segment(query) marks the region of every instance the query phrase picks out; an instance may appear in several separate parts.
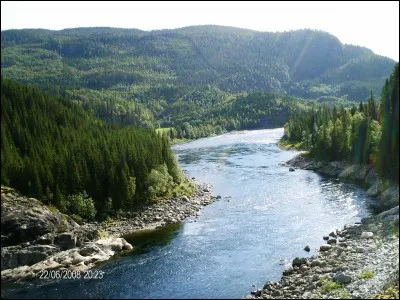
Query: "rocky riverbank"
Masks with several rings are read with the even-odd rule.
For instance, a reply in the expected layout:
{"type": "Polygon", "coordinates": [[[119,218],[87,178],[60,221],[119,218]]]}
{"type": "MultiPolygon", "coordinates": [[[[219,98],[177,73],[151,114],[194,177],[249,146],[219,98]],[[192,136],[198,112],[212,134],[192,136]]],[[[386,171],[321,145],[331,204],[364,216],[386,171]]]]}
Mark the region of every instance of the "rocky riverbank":
{"type": "Polygon", "coordinates": [[[2,244],[1,253],[1,274],[2,280],[20,280],[38,277],[46,270],[57,270],[61,272],[67,270],[83,271],[93,267],[96,263],[107,260],[118,253],[126,253],[134,248],[122,237],[127,234],[138,230],[155,228],[182,221],[188,216],[199,215],[202,207],[220,198],[211,195],[211,186],[203,184],[199,184],[192,178],[191,182],[195,185],[195,191],[190,197],[186,196],[174,197],[159,203],[143,207],[139,211],[129,214],[125,217],[111,222],[91,223],[79,225],[68,216],[60,213],[57,209],[48,207],[36,199],[24,197],[12,189],[2,186],[1,193],[1,240],[2,244]]]}
{"type": "Polygon", "coordinates": [[[87,228],[91,230],[97,229],[102,235],[116,237],[121,237],[138,230],[155,229],[170,224],[179,222],[190,216],[199,216],[201,208],[221,198],[218,196],[213,196],[211,192],[211,185],[198,183],[193,177],[190,181],[195,186],[195,190],[191,196],[186,196],[172,197],[165,201],[146,206],[135,212],[129,213],[127,217],[124,217],[110,223],[109,222],[86,224],[83,226],[87,228]]]}
{"type": "Polygon", "coordinates": [[[361,222],[351,225],[347,225],[330,233],[323,237],[326,242],[320,248],[317,255],[307,258],[295,258],[292,262],[292,266],[284,271],[281,280],[276,282],[268,281],[263,288],[252,292],[247,298],[275,299],[300,298],[306,299],[313,298],[360,299],[371,298],[386,289],[390,283],[398,282],[399,270],[399,241],[398,237],[399,227],[399,187],[391,185],[379,179],[373,167],[364,165],[346,165],[342,162],[317,162],[306,154],[302,153],[282,165],[289,166],[289,171],[293,172],[297,169],[313,170],[326,176],[336,177],[358,183],[366,187],[369,195],[377,198],[382,207],[393,207],[377,215],[364,218],[361,222]]]}
{"type": "Polygon", "coordinates": [[[282,164],[291,168],[291,171],[295,171],[295,169],[299,169],[312,170],[326,176],[339,178],[343,180],[354,182],[366,188],[368,195],[377,199],[382,209],[389,209],[399,204],[399,186],[391,184],[379,178],[373,166],[371,165],[348,165],[341,161],[325,162],[317,161],[312,158],[305,152],[282,164]]]}
{"type": "Polygon", "coordinates": [[[366,218],[354,225],[349,225],[328,234],[323,239],[327,242],[320,247],[318,254],[309,258],[295,258],[290,268],[285,270],[281,280],[277,282],[268,281],[263,288],[252,292],[253,298],[274,299],[301,298],[305,299],[316,298],[329,298],[368,299],[387,287],[388,282],[398,281],[399,247],[398,233],[399,219],[399,206],[372,217],[366,218]],[[397,235],[394,235],[394,228],[397,228],[397,235]]]}

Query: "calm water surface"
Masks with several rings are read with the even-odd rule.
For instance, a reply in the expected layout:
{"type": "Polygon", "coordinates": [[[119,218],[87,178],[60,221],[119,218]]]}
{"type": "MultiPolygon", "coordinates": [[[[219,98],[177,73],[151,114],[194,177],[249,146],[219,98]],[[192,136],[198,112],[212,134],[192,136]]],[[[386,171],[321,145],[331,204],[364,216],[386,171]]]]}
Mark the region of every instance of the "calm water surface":
{"type": "Polygon", "coordinates": [[[109,261],[97,268],[105,272],[103,280],[63,280],[54,282],[36,281],[29,284],[2,287],[2,297],[28,298],[241,298],[252,290],[262,287],[267,280],[280,280],[282,270],[297,256],[312,256],[323,242],[322,236],[335,228],[357,221],[369,214],[368,205],[371,201],[361,189],[354,185],[340,182],[333,179],[325,179],[312,171],[298,170],[291,172],[279,164],[295,156],[299,152],[279,150],[276,143],[283,134],[283,129],[237,132],[204,139],[172,147],[181,166],[199,181],[213,184],[215,194],[223,196],[221,200],[206,207],[198,218],[189,218],[184,224],[177,224],[155,231],[131,235],[126,239],[140,247],[131,255],[109,261]],[[308,244],[312,251],[308,254],[302,249],[308,244]]]}

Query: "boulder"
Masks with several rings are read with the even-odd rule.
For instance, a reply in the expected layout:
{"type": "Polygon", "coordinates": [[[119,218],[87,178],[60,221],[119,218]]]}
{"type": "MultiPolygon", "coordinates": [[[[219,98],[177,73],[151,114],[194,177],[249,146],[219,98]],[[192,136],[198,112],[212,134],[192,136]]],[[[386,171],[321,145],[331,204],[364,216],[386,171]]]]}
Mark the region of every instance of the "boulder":
{"type": "Polygon", "coordinates": [[[332,238],[328,240],[327,243],[328,244],[336,244],[337,242],[338,241],[334,238],[332,238]]]}
{"type": "Polygon", "coordinates": [[[305,246],[304,250],[308,252],[310,252],[310,248],[307,244],[307,246],[305,246]]]}
{"type": "Polygon", "coordinates": [[[334,275],[334,281],[341,284],[346,284],[351,283],[352,279],[350,276],[346,275],[345,274],[341,272],[342,273],[338,273],[335,277],[334,275]]]}
{"type": "Polygon", "coordinates": [[[323,252],[331,250],[332,246],[328,244],[324,245],[321,245],[320,248],[320,252],[323,252]]]}
{"type": "Polygon", "coordinates": [[[292,265],[293,267],[298,266],[298,267],[302,265],[307,263],[308,260],[305,258],[301,258],[297,257],[293,260],[292,265]]]}
{"type": "MultiPolygon", "coordinates": [[[[11,246],[30,241],[34,241],[46,234],[73,230],[75,228],[80,226],[69,217],[60,213],[58,210],[51,210],[37,199],[24,197],[12,190],[6,193],[1,193],[1,224],[2,246],[11,246]]],[[[48,243],[50,241],[45,239],[41,241],[44,243],[48,243]]]]}
{"type": "Polygon", "coordinates": [[[55,244],[59,245],[59,247],[63,250],[71,249],[76,247],[77,238],[74,233],[70,232],[66,232],[58,235],[55,240],[55,244]]]}
{"type": "Polygon", "coordinates": [[[290,172],[294,172],[296,170],[292,167],[290,167],[289,170],[290,172]]]}
{"type": "Polygon", "coordinates": [[[362,232],[361,234],[361,238],[365,239],[369,239],[373,238],[374,234],[371,232],[362,232]]]}
{"type": "Polygon", "coordinates": [[[2,270],[26,265],[29,266],[41,261],[45,259],[49,256],[57,252],[58,250],[56,247],[48,245],[31,245],[27,247],[16,246],[4,247],[1,250],[1,268],[2,270]]]}

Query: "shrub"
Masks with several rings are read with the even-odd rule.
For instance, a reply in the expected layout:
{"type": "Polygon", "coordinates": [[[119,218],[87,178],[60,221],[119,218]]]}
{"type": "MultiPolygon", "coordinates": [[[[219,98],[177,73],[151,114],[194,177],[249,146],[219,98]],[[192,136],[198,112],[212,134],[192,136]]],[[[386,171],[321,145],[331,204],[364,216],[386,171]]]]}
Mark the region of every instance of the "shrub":
{"type": "Polygon", "coordinates": [[[70,213],[77,215],[84,219],[90,220],[94,219],[96,215],[96,211],[93,199],[84,191],[84,192],[78,194],[70,195],[68,198],[69,202],[68,205],[68,209],[70,213]]]}
{"type": "Polygon", "coordinates": [[[152,169],[147,179],[148,193],[149,198],[151,199],[156,197],[165,195],[167,193],[168,189],[172,184],[173,183],[173,179],[171,175],[169,175],[167,167],[164,163],[155,169],[152,169]]]}

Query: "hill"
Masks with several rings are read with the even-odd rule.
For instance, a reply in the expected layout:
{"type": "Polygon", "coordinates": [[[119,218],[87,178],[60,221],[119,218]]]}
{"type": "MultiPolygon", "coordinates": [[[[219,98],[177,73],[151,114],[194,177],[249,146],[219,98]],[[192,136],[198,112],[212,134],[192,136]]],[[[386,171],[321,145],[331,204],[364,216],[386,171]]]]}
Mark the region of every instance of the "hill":
{"type": "Polygon", "coordinates": [[[4,76],[20,82],[49,90],[81,104],[86,108],[93,110],[99,118],[125,125],[131,124],[142,127],[166,127],[183,125],[176,120],[178,110],[181,115],[190,111],[186,119],[207,107],[222,105],[228,100],[234,102],[245,93],[260,92],[311,99],[317,99],[321,102],[358,101],[367,100],[371,89],[375,95],[380,95],[381,87],[395,64],[391,59],[376,55],[371,50],[361,47],[342,44],[336,37],[326,32],[311,30],[300,30],[285,32],[260,32],[237,28],[211,25],[188,27],[170,30],[143,31],[135,29],[101,28],[80,28],[55,31],[39,29],[1,31],[1,69],[4,76]]]}

